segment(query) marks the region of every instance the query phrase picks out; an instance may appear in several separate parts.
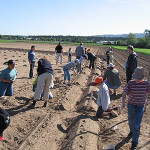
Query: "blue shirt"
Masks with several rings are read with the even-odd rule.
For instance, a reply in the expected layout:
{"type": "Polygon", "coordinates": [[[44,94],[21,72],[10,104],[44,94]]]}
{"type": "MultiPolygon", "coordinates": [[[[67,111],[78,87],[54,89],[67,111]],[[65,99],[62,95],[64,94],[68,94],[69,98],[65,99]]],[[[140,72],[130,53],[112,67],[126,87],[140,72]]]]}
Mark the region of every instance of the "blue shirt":
{"type": "Polygon", "coordinates": [[[29,62],[35,62],[36,61],[35,56],[35,52],[31,50],[28,52],[28,58],[29,62]]]}
{"type": "Polygon", "coordinates": [[[11,69],[7,68],[3,70],[0,74],[0,79],[11,80],[13,83],[15,78],[18,74],[18,73],[16,69],[9,70],[11,69]]]}
{"type": "Polygon", "coordinates": [[[74,71],[75,67],[75,62],[73,61],[71,62],[66,64],[64,67],[65,68],[69,70],[72,68],[74,71]]]}

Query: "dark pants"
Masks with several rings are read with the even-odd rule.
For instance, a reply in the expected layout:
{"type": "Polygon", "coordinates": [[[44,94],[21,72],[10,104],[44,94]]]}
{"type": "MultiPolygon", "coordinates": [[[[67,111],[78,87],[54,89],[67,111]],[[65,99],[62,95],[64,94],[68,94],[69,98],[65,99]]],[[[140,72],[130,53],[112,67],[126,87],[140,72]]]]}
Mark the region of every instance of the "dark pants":
{"type": "Polygon", "coordinates": [[[96,113],[96,117],[102,117],[103,116],[103,112],[104,112],[101,105],[100,107],[99,105],[97,112],[96,113]]]}
{"type": "Polygon", "coordinates": [[[94,63],[96,58],[94,58],[90,60],[89,70],[91,67],[91,65],[93,69],[94,67],[94,63]]]}
{"type": "Polygon", "coordinates": [[[33,71],[35,63],[36,62],[31,62],[30,66],[30,70],[29,77],[32,78],[33,76],[33,71]]]}
{"type": "Polygon", "coordinates": [[[107,58],[107,65],[109,65],[110,56],[105,57],[107,58]]]}
{"type": "Polygon", "coordinates": [[[133,72],[127,70],[126,72],[126,76],[127,84],[132,78],[132,76],[133,72]]]}

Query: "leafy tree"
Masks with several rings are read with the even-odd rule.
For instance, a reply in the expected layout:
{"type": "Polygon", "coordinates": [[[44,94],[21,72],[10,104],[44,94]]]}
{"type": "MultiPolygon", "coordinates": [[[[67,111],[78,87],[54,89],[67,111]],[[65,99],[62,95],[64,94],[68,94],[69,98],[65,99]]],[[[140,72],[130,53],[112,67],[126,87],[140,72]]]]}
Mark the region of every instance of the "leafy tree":
{"type": "Polygon", "coordinates": [[[135,46],[137,42],[137,39],[135,34],[131,33],[129,33],[129,36],[128,34],[126,42],[128,45],[132,45],[135,46]]]}
{"type": "Polygon", "coordinates": [[[3,38],[3,37],[0,33],[0,39],[3,38]]]}

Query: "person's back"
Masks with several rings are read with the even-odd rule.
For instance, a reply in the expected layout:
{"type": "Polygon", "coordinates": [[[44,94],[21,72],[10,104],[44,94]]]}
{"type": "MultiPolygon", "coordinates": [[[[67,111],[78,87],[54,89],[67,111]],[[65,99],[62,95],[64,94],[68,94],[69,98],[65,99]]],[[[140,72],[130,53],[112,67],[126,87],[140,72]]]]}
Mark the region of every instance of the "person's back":
{"type": "Polygon", "coordinates": [[[77,46],[75,51],[76,57],[77,58],[79,59],[83,54],[85,54],[84,48],[81,43],[79,46],[77,46]]]}
{"type": "Polygon", "coordinates": [[[110,86],[120,86],[121,84],[121,82],[119,76],[118,70],[115,68],[108,68],[104,74],[104,79],[108,78],[107,79],[107,83],[108,82],[110,86]]]}
{"type": "Polygon", "coordinates": [[[62,53],[62,49],[63,49],[61,45],[59,44],[58,44],[55,49],[56,51],[56,53],[62,53]]]}
{"type": "Polygon", "coordinates": [[[108,107],[110,103],[109,89],[108,89],[107,85],[103,82],[100,86],[100,88],[98,92],[97,104],[98,106],[102,106],[103,110],[106,111],[107,111],[108,107]]]}
{"type": "Polygon", "coordinates": [[[37,75],[40,75],[47,72],[53,74],[53,71],[51,63],[47,60],[45,59],[39,59],[38,63],[38,67],[37,71],[39,74],[37,75]]]}
{"type": "Polygon", "coordinates": [[[69,71],[72,67],[74,70],[75,64],[75,62],[73,61],[68,63],[64,66],[64,67],[68,69],[69,71]]]}

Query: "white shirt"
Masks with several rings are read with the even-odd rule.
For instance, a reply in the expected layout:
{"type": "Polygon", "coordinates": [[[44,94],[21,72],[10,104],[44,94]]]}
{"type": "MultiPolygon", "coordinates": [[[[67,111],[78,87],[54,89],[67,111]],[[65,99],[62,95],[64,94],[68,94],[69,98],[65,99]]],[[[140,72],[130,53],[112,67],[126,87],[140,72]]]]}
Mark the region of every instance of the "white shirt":
{"type": "Polygon", "coordinates": [[[103,110],[106,111],[107,111],[108,107],[110,103],[110,99],[109,90],[106,84],[104,82],[100,85],[100,89],[98,90],[97,91],[98,96],[97,100],[97,104],[98,106],[102,106],[103,110]]]}

